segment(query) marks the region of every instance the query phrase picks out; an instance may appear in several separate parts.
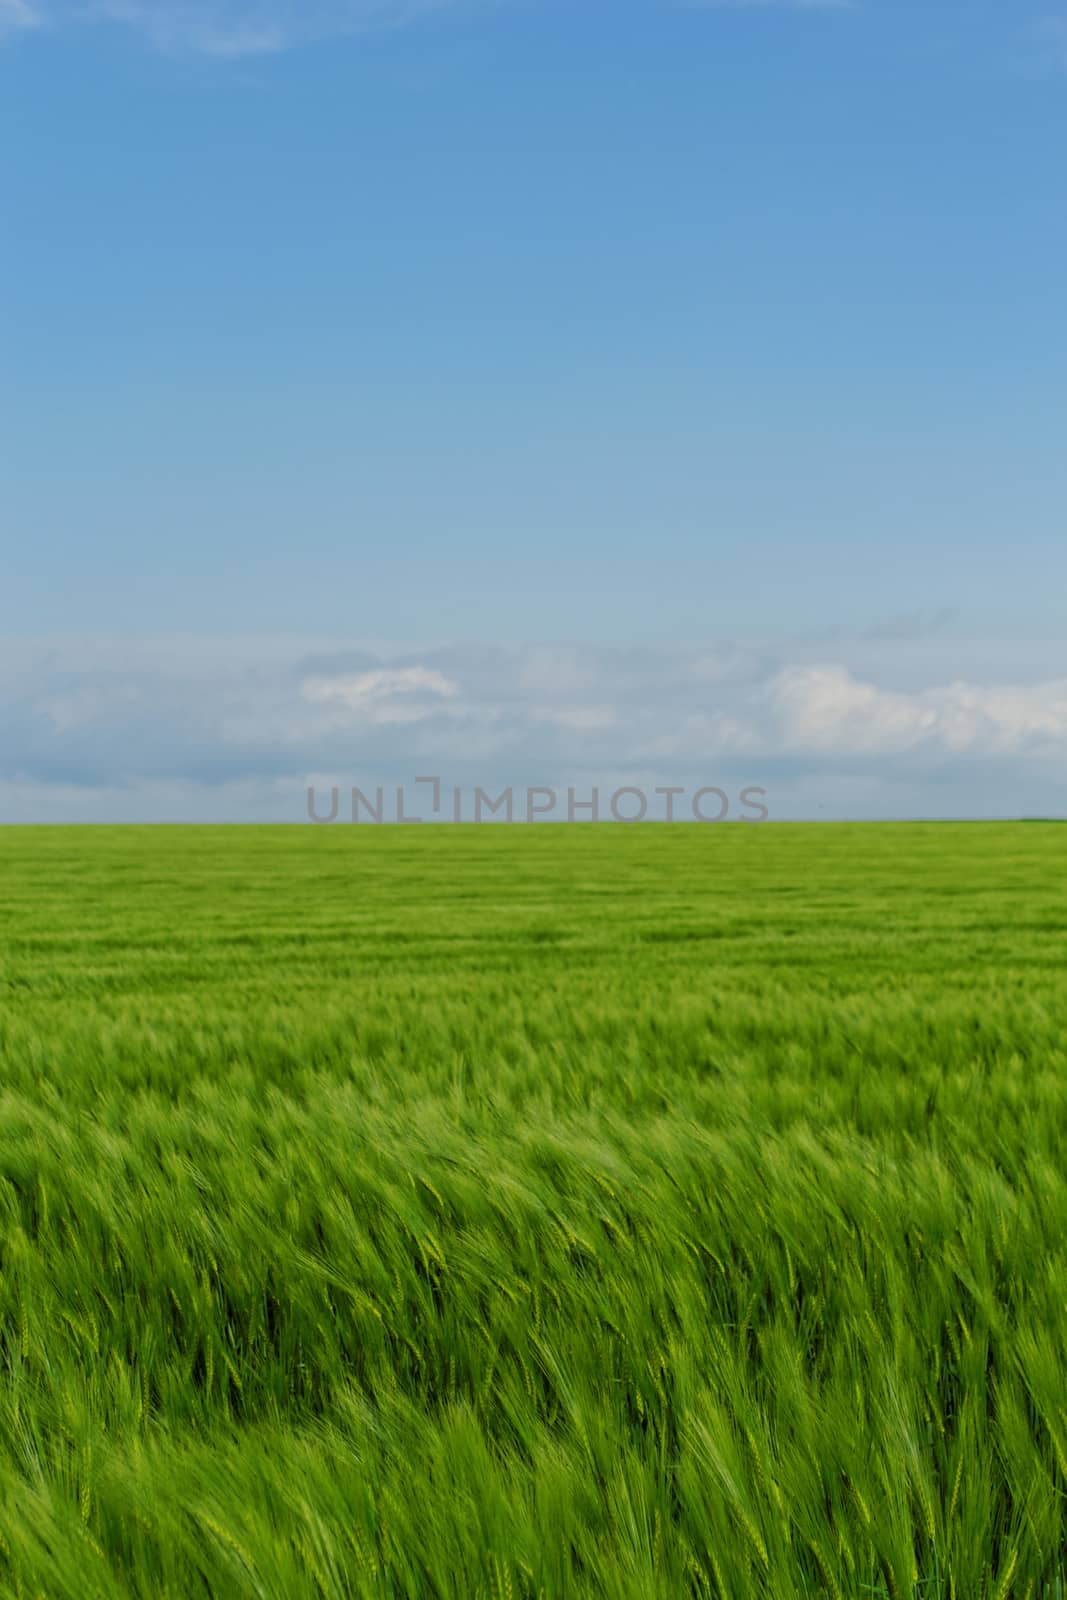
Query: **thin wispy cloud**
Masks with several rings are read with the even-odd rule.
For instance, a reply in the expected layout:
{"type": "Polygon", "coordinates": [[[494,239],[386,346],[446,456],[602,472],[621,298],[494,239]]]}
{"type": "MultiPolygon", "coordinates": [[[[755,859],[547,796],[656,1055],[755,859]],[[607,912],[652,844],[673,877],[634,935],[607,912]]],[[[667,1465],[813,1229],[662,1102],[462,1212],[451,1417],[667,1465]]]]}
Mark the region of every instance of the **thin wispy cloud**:
{"type": "Polygon", "coordinates": [[[156,48],[168,52],[188,51],[219,58],[271,54],[283,49],[294,39],[284,16],[271,14],[270,7],[261,7],[239,13],[229,6],[144,3],[139,0],[99,0],[91,12],[94,21],[134,28],[156,48]]]}
{"type": "Polygon", "coordinates": [[[680,0],[686,9],[699,10],[725,9],[742,10],[766,10],[825,11],[850,9],[856,0],[680,0]]]}
{"type": "Polygon", "coordinates": [[[1039,36],[1046,54],[1054,67],[1067,72],[1067,16],[1046,16],[1039,25],[1039,36]]]}
{"type": "Polygon", "coordinates": [[[27,31],[41,25],[42,18],[38,8],[31,4],[29,0],[0,0],[0,39],[6,36],[27,31]]]}
{"type": "MultiPolygon", "coordinates": [[[[397,29],[444,14],[469,15],[480,10],[498,9],[503,0],[0,0],[0,37],[34,29],[51,31],[91,25],[121,27],[135,31],[154,48],[167,53],[189,53],[221,59],[273,54],[304,43],[397,29]]],[[[684,9],[825,11],[847,9],[855,0],[675,0],[684,9]]]]}
{"type": "Polygon", "coordinates": [[[471,9],[459,0],[0,0],[0,35],[36,28],[54,30],[96,25],[128,28],[139,34],[155,48],[172,53],[193,53],[217,58],[242,57],[271,54],[302,43],[336,37],[401,28],[442,13],[471,9]]]}

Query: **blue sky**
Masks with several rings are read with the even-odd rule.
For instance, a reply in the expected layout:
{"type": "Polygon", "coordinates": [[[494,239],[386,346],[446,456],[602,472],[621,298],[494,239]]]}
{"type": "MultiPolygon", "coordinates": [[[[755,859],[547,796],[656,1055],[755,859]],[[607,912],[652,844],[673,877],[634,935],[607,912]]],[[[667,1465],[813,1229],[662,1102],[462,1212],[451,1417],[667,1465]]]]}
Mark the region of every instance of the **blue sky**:
{"type": "Polygon", "coordinates": [[[421,754],[491,781],[729,773],[778,786],[779,815],[986,814],[1067,810],[1067,320],[1066,316],[1067,7],[1017,0],[855,0],[850,4],[403,0],[0,0],[0,817],[288,816],[307,777],[402,776],[421,754]],[[392,721],[350,684],[383,669],[406,712],[392,721]],[[329,718],[307,692],[326,662],[340,675],[329,718]],[[747,665],[708,677],[708,651],[747,665]]]}

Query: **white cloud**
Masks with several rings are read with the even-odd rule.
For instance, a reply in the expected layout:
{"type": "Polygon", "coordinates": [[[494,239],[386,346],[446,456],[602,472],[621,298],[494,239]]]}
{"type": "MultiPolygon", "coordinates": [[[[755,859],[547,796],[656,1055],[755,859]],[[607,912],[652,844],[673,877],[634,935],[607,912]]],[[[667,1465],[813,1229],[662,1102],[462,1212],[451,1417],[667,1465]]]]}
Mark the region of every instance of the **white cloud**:
{"type": "Polygon", "coordinates": [[[1003,757],[1026,750],[1035,753],[1062,753],[1067,739],[1067,678],[1026,686],[986,687],[961,681],[908,693],[885,689],[854,676],[842,665],[787,667],[769,685],[769,697],[779,713],[783,742],[793,750],[887,756],[926,747],[961,756],[1003,757]]]}
{"type": "Polygon", "coordinates": [[[436,703],[458,696],[458,686],[437,670],[416,666],[399,668],[385,668],[353,674],[307,677],[302,686],[303,697],[308,704],[333,709],[345,721],[366,721],[376,726],[408,725],[426,720],[433,715],[436,703]]]}

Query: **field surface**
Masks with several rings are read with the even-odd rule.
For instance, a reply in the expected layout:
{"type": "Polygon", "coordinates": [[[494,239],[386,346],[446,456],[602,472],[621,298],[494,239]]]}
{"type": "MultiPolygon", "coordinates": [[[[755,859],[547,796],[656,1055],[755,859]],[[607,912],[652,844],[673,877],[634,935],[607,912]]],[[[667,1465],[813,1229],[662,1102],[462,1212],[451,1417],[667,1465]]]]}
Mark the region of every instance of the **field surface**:
{"type": "Polygon", "coordinates": [[[679,1600],[1063,1597],[1067,1560],[1067,828],[1015,825],[0,830],[0,1596],[28,1600],[379,1600],[679,1600]]]}

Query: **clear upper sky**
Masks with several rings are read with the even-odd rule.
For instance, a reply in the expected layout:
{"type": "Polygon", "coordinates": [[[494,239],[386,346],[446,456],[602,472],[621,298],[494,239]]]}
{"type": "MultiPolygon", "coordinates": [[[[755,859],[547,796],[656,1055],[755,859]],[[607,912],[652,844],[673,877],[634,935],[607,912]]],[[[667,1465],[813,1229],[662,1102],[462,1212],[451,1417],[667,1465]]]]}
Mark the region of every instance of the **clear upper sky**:
{"type": "Polygon", "coordinates": [[[1067,6],[1048,0],[874,0],[705,4],[666,0],[415,0],[0,0],[0,637],[25,639],[173,635],[403,641],[408,648],[465,639],[658,642],[942,627],[1012,641],[1067,637],[1067,6]]]}
{"type": "Polygon", "coordinates": [[[674,637],[717,629],[843,625],[950,607],[979,627],[1067,621],[1067,34],[1040,0],[855,0],[854,5],[673,5],[663,0],[472,5],[147,3],[95,7],[133,20],[85,22],[77,4],[24,2],[0,0],[0,270],[4,564],[0,624],[6,631],[253,629],[399,636],[674,637]],[[343,24],[372,15],[391,25],[347,36],[343,24]]]}

